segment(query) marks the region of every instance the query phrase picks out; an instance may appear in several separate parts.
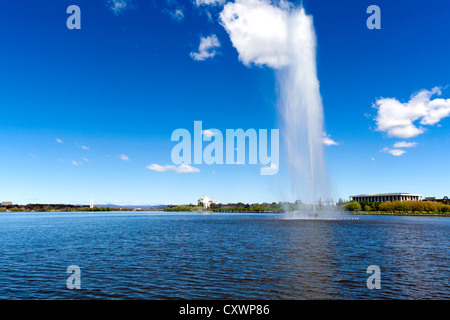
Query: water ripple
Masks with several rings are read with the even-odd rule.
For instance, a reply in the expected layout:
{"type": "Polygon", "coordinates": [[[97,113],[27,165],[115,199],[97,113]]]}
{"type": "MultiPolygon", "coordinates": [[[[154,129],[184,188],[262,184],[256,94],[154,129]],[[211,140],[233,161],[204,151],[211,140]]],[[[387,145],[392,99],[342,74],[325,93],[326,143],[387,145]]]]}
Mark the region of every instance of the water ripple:
{"type": "Polygon", "coordinates": [[[324,219],[288,219],[288,216],[264,214],[256,216],[228,214],[209,215],[193,214],[140,213],[88,214],[84,213],[38,214],[22,214],[0,214],[0,299],[445,299],[450,297],[449,265],[450,235],[450,219],[434,217],[407,218],[401,217],[366,216],[353,220],[336,217],[324,219]],[[67,275],[66,270],[69,265],[81,266],[82,290],[68,290],[66,286],[67,275]],[[381,290],[367,290],[367,267],[374,264],[381,268],[381,290]]]}

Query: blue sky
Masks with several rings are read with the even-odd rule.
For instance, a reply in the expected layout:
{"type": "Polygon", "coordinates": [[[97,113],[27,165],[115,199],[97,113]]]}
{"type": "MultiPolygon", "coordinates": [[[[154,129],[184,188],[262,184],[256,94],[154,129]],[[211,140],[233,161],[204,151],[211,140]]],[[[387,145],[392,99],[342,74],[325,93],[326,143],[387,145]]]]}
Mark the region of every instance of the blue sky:
{"type": "MultiPolygon", "coordinates": [[[[18,203],[88,203],[92,198],[97,203],[146,204],[193,203],[202,195],[216,198],[223,202],[253,202],[295,200],[289,192],[288,171],[281,154],[279,174],[261,177],[259,165],[195,165],[201,172],[181,173],[172,170],[161,172],[145,169],[151,164],[172,165],[170,155],[175,143],[170,140],[171,133],[178,128],[193,130],[193,121],[202,120],[204,129],[279,129],[275,72],[267,66],[246,66],[241,62],[226,30],[218,21],[225,2],[198,5],[202,1],[150,0],[115,1],[98,0],[76,1],[7,2],[0,13],[0,109],[0,200],[18,203]],[[66,27],[67,7],[74,4],[81,8],[81,30],[70,30],[66,27]],[[202,53],[199,47],[201,40],[213,35],[218,41],[202,53]]],[[[325,146],[325,150],[331,197],[337,199],[360,193],[407,192],[439,197],[449,195],[450,119],[445,111],[450,95],[450,64],[448,60],[450,49],[450,3],[443,1],[323,1],[304,0],[303,4],[307,13],[313,16],[317,40],[317,67],[324,110],[326,132],[337,145],[325,146]],[[367,7],[376,3],[381,9],[381,30],[370,30],[366,27],[367,7]],[[440,87],[440,93],[429,97],[423,110],[407,104],[415,93],[440,87]],[[410,123],[392,133],[389,120],[399,118],[410,123]],[[411,125],[424,131],[413,136],[408,134],[411,125]],[[387,101],[382,98],[396,99],[399,112],[387,101]],[[435,99],[441,99],[438,110],[431,110],[435,99]],[[434,111],[439,115],[428,121],[434,111]],[[393,146],[401,141],[403,147],[393,146]]]]}

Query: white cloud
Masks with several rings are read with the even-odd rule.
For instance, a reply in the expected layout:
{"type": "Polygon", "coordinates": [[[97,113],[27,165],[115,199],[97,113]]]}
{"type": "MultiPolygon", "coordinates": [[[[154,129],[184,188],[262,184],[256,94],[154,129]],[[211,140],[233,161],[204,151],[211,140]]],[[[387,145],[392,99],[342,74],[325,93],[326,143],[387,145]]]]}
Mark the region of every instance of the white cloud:
{"type": "Polygon", "coordinates": [[[130,158],[127,156],[123,154],[122,153],[119,157],[119,159],[123,160],[124,161],[130,161],[130,158]]]}
{"type": "Polygon", "coordinates": [[[218,5],[222,5],[224,4],[226,0],[195,0],[195,3],[197,7],[203,5],[212,5],[214,6],[218,5]]]}
{"type": "Polygon", "coordinates": [[[184,6],[180,5],[179,1],[173,0],[166,0],[167,7],[162,10],[163,13],[169,15],[173,21],[178,22],[182,22],[185,18],[183,8],[184,10],[184,6]]]}
{"type": "Polygon", "coordinates": [[[212,35],[205,37],[201,37],[198,52],[191,52],[190,54],[191,58],[198,61],[202,61],[215,56],[218,53],[213,49],[220,47],[220,44],[216,35],[212,33],[212,35]]]}
{"type": "Polygon", "coordinates": [[[173,20],[177,21],[178,22],[182,22],[180,21],[184,20],[184,14],[182,10],[183,9],[178,8],[170,12],[170,14],[173,20]]]}
{"type": "Polygon", "coordinates": [[[130,0],[108,0],[108,4],[110,8],[113,12],[116,15],[120,14],[125,10],[131,7],[132,7],[132,1],[130,0]]]}
{"type": "Polygon", "coordinates": [[[329,146],[331,146],[335,145],[335,146],[339,145],[339,143],[331,139],[330,136],[325,133],[323,133],[322,141],[324,145],[329,146]]]}
{"type": "Polygon", "coordinates": [[[272,163],[268,166],[264,167],[263,166],[261,171],[263,175],[273,175],[277,173],[278,171],[278,166],[272,163]]]}
{"type": "Polygon", "coordinates": [[[401,149],[390,149],[386,147],[382,149],[382,152],[389,153],[395,156],[399,156],[403,155],[406,151],[405,151],[401,149]]]}
{"type": "Polygon", "coordinates": [[[57,138],[56,139],[57,142],[62,144],[63,142],[61,139],[57,138]]]}
{"type": "Polygon", "coordinates": [[[85,158],[82,158],[82,160],[86,161],[84,162],[89,162],[89,159],[85,158]]]}
{"type": "Polygon", "coordinates": [[[71,161],[73,165],[78,166],[82,164],[83,163],[79,162],[73,160],[71,161]]]}
{"type": "Polygon", "coordinates": [[[229,34],[231,42],[238,52],[240,61],[249,67],[251,64],[260,65],[267,65],[276,69],[286,66],[291,62],[293,49],[292,41],[295,37],[304,34],[303,30],[310,27],[306,22],[302,22],[291,20],[296,18],[290,11],[291,5],[285,1],[278,1],[273,3],[267,0],[236,0],[234,3],[230,2],[225,5],[223,10],[220,15],[220,22],[229,34]],[[295,34],[291,33],[292,23],[300,23],[295,28],[295,34]]]}
{"type": "Polygon", "coordinates": [[[207,129],[208,130],[202,130],[202,135],[206,136],[206,137],[210,138],[215,135],[216,135],[216,133],[212,131],[207,129]]]}
{"type": "Polygon", "coordinates": [[[75,146],[84,150],[90,150],[90,148],[84,145],[80,145],[76,142],[75,141],[75,146]]]}
{"type": "Polygon", "coordinates": [[[178,166],[174,165],[166,165],[162,166],[157,164],[152,164],[146,167],[146,169],[147,169],[159,172],[174,171],[178,173],[193,173],[200,172],[200,170],[199,169],[183,163],[178,166]]]}
{"type": "Polygon", "coordinates": [[[436,124],[443,118],[450,116],[450,99],[444,99],[438,98],[430,100],[433,95],[441,95],[441,89],[436,87],[429,91],[424,89],[412,95],[408,102],[403,103],[394,98],[381,98],[376,101],[374,106],[377,110],[377,115],[375,119],[378,131],[386,132],[389,137],[406,138],[414,137],[424,133],[425,129],[423,126],[427,126],[436,124]]]}
{"type": "Polygon", "coordinates": [[[324,137],[323,140],[323,144],[327,146],[338,145],[340,144],[328,137],[324,137]]]}
{"type": "Polygon", "coordinates": [[[411,148],[417,146],[417,143],[415,142],[411,142],[401,141],[393,144],[392,148],[390,148],[386,147],[381,150],[382,152],[389,153],[395,156],[400,156],[407,152],[401,148],[411,148]]]}
{"type": "Polygon", "coordinates": [[[417,146],[417,144],[416,142],[412,142],[400,141],[402,142],[398,142],[393,145],[393,148],[409,148],[417,146]]]}

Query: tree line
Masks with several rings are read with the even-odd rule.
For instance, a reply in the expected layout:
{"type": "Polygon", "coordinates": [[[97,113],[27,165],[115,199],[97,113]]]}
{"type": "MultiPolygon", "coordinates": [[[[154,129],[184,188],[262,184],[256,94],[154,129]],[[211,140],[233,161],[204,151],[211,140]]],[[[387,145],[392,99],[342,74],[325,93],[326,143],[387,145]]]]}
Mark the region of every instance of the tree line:
{"type": "MultiPolygon", "coordinates": [[[[240,203],[226,204],[213,204],[206,210],[211,211],[218,212],[280,212],[284,211],[284,206],[280,203],[275,203],[249,204],[240,203]]],[[[169,206],[163,209],[163,211],[201,211],[206,209],[201,206],[190,204],[188,205],[175,205],[169,206]]]]}
{"type": "Polygon", "coordinates": [[[101,207],[95,207],[91,208],[88,206],[73,205],[65,204],[29,204],[25,205],[9,205],[0,207],[0,212],[5,212],[9,211],[14,212],[71,212],[84,211],[82,212],[89,211],[115,211],[122,210],[119,208],[101,207]]]}
{"type": "Polygon", "coordinates": [[[396,213],[413,214],[417,213],[422,214],[450,214],[450,204],[446,204],[442,202],[430,201],[399,201],[377,202],[371,202],[363,201],[359,202],[351,201],[351,202],[340,204],[341,211],[359,212],[364,211],[368,212],[373,211],[391,213],[396,213]]]}

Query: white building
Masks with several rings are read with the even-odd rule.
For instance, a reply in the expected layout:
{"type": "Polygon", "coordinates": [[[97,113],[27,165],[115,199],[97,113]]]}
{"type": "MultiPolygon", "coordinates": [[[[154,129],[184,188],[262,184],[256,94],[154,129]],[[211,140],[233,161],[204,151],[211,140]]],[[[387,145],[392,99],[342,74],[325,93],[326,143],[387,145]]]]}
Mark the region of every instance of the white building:
{"type": "Polygon", "coordinates": [[[367,194],[351,196],[352,201],[361,202],[361,201],[374,202],[400,201],[408,201],[413,200],[417,201],[422,200],[422,195],[417,194],[401,193],[386,193],[384,194],[367,194]]]}
{"type": "Polygon", "coordinates": [[[213,204],[219,204],[219,201],[215,199],[211,199],[208,197],[201,197],[198,201],[198,205],[201,206],[206,209],[210,207],[212,203],[213,204]]]}

